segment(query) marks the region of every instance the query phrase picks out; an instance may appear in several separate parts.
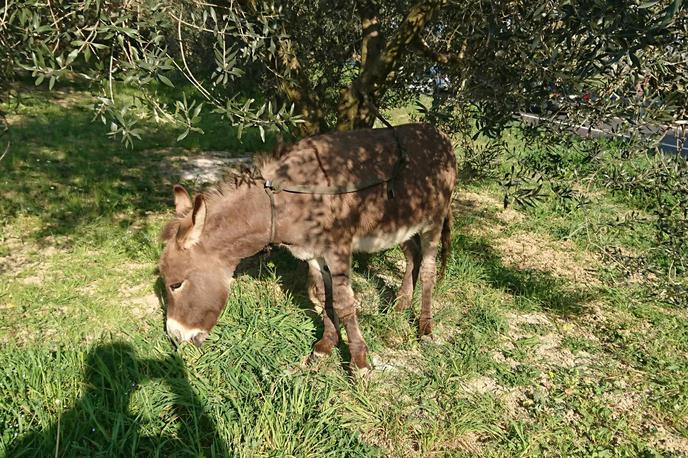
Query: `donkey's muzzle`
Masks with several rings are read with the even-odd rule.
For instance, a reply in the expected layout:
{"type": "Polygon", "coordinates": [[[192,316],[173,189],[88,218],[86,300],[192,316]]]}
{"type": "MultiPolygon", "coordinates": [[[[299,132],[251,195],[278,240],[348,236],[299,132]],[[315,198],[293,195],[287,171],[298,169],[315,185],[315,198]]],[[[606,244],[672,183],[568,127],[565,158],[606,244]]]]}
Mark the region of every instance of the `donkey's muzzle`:
{"type": "Polygon", "coordinates": [[[190,328],[185,326],[174,319],[168,317],[166,324],[167,333],[174,342],[178,345],[184,342],[192,342],[196,347],[200,347],[208,336],[208,332],[204,330],[196,328],[190,328]]]}

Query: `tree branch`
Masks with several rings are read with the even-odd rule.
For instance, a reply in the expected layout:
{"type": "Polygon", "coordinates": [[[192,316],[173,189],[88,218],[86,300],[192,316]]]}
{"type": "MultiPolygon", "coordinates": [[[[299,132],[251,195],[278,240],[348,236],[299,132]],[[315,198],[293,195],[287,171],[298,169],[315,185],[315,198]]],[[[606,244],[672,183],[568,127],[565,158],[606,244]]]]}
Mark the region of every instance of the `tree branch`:
{"type": "Polygon", "coordinates": [[[280,87],[282,91],[295,106],[298,112],[302,115],[305,122],[300,126],[301,134],[306,135],[315,135],[324,129],[324,116],[318,95],[310,88],[308,75],[305,74],[294,49],[295,44],[290,40],[284,39],[280,41],[277,54],[275,58],[275,73],[280,79],[280,87]]]}
{"type": "Polygon", "coordinates": [[[446,4],[448,0],[422,0],[411,8],[397,30],[392,36],[381,51],[375,52],[382,46],[383,40],[380,35],[379,24],[376,20],[376,7],[374,1],[365,1],[361,3],[361,14],[363,33],[362,49],[366,49],[364,55],[365,60],[361,73],[357,79],[353,81],[350,87],[343,90],[338,108],[337,130],[343,131],[363,127],[370,127],[374,124],[375,114],[369,105],[368,100],[373,102],[382,96],[386,90],[386,82],[391,73],[396,69],[402,54],[418,37],[428,22],[440,8],[446,4]]]}
{"type": "Polygon", "coordinates": [[[413,43],[414,47],[427,57],[436,62],[443,65],[452,64],[458,64],[462,62],[464,57],[463,51],[459,54],[438,52],[433,49],[427,44],[423,38],[418,37],[416,41],[413,43]]]}
{"type": "Polygon", "coordinates": [[[10,148],[12,142],[8,141],[6,147],[4,151],[0,157],[0,161],[2,161],[7,154],[10,148]]]}
{"type": "Polygon", "coordinates": [[[377,60],[384,46],[384,39],[381,33],[379,21],[379,7],[375,1],[369,0],[359,2],[359,13],[361,21],[362,31],[363,35],[361,45],[361,66],[364,72],[369,69],[372,64],[377,60]]]}

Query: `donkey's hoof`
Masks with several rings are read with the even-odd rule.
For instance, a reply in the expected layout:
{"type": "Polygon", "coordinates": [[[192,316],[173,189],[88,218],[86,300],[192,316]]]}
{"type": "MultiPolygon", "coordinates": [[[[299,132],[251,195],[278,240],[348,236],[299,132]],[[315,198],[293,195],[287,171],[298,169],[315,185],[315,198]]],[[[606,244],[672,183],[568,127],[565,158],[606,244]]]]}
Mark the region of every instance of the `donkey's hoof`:
{"type": "Polygon", "coordinates": [[[370,368],[368,361],[368,350],[366,344],[360,345],[355,345],[349,344],[350,356],[350,363],[349,363],[352,373],[354,369],[370,368]]]}
{"type": "Polygon", "coordinates": [[[325,358],[330,355],[328,353],[322,352],[315,350],[313,350],[310,356],[311,359],[317,360],[325,358]]]}
{"type": "Polygon", "coordinates": [[[422,344],[431,344],[436,343],[434,336],[431,334],[427,335],[421,335],[419,339],[422,344]]]}
{"type": "Polygon", "coordinates": [[[327,338],[322,338],[314,345],[313,350],[313,354],[318,354],[318,356],[326,356],[331,354],[332,350],[336,344],[327,338]]]}
{"type": "Polygon", "coordinates": [[[431,321],[427,321],[425,322],[421,322],[419,328],[419,337],[422,338],[428,335],[431,339],[432,338],[433,326],[433,322],[431,321]]]}
{"type": "Polygon", "coordinates": [[[395,303],[395,309],[397,312],[401,312],[409,308],[412,302],[411,298],[403,296],[401,296],[396,298],[395,303]]]}
{"type": "Polygon", "coordinates": [[[357,380],[365,380],[369,378],[372,372],[372,368],[368,365],[361,367],[352,366],[351,371],[352,377],[357,380]]]}

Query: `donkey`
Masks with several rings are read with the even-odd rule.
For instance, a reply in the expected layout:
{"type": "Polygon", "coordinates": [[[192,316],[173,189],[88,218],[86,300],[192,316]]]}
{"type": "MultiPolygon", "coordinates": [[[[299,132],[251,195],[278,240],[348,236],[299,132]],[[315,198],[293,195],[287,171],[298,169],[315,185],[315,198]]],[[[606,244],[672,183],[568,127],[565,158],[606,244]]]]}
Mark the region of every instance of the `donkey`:
{"type": "Polygon", "coordinates": [[[401,244],[406,260],[406,269],[395,306],[401,311],[411,304],[415,284],[419,273],[422,283],[422,299],[419,327],[420,336],[430,335],[433,327],[431,305],[436,273],[436,256],[441,244],[441,267],[443,272],[450,249],[450,203],[456,175],[455,155],[449,139],[430,125],[416,123],[381,129],[367,129],[309,137],[283,148],[281,155],[256,163],[254,173],[242,175],[192,199],[182,186],[174,185],[175,217],[163,230],[165,245],[160,261],[160,272],[166,285],[167,307],[166,326],[168,335],[178,343],[190,341],[199,347],[216,323],[226,304],[235,269],[241,260],[254,255],[270,245],[283,246],[297,258],[308,262],[312,298],[323,305],[324,332],[312,351],[314,356],[328,355],[339,342],[339,321],[345,326],[353,369],[368,369],[367,347],[358,324],[351,281],[352,252],[377,252],[401,244]],[[326,301],[325,279],[331,288],[331,301],[326,301]]]}

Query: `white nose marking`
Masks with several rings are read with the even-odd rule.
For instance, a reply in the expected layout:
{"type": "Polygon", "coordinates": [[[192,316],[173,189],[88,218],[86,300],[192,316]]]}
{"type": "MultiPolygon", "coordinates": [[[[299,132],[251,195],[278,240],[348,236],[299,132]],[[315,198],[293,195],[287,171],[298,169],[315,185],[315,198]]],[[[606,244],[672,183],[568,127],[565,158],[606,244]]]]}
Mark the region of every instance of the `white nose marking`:
{"type": "Polygon", "coordinates": [[[189,328],[180,323],[176,320],[172,318],[167,318],[166,322],[166,326],[167,332],[173,339],[179,343],[191,341],[195,337],[201,334],[205,334],[207,337],[207,331],[197,328],[189,328]]]}

